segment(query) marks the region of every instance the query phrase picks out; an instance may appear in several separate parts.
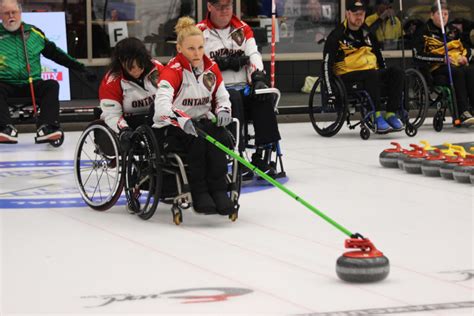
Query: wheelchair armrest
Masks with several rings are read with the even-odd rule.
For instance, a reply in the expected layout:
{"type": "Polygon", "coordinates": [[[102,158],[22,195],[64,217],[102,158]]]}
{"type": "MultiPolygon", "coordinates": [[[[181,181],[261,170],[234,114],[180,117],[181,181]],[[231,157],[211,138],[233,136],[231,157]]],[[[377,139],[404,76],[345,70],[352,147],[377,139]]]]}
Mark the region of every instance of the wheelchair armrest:
{"type": "Polygon", "coordinates": [[[281,94],[278,88],[266,88],[264,89],[259,89],[255,90],[255,93],[256,95],[263,94],[271,93],[276,95],[277,97],[276,101],[274,105],[274,109],[275,113],[278,113],[278,105],[280,100],[281,94]]]}

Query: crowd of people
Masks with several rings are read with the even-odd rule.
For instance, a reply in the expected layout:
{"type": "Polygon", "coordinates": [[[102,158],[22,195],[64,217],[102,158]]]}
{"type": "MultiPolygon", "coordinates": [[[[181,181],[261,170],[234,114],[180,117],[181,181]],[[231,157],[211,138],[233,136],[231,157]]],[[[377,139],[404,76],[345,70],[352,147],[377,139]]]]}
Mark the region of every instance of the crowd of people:
{"type": "MultiPolygon", "coordinates": [[[[374,124],[379,132],[397,131],[403,129],[403,123],[397,115],[397,109],[402,107],[402,98],[404,86],[404,74],[400,67],[387,67],[382,55],[381,50],[383,45],[400,37],[401,33],[401,22],[396,16],[391,5],[391,0],[377,0],[376,12],[366,18],[367,5],[361,0],[346,0],[346,19],[327,36],[324,50],[323,67],[325,83],[329,93],[329,100],[333,99],[331,83],[334,76],[339,76],[349,90],[354,88],[367,90],[375,106],[374,124]],[[381,104],[381,95],[387,96],[388,101],[384,110],[381,104]]],[[[444,77],[444,85],[450,85],[451,74],[448,70],[448,62],[452,72],[452,82],[454,86],[457,110],[452,113],[454,121],[466,126],[474,124],[474,119],[472,115],[474,100],[474,68],[471,63],[471,47],[464,39],[458,29],[449,24],[449,8],[446,2],[441,1],[441,7],[435,2],[431,7],[429,20],[414,32],[414,59],[418,67],[428,70],[427,75],[435,77],[444,77]],[[442,31],[442,27],[446,28],[448,53],[446,58],[442,31]]]]}
{"type": "MultiPolygon", "coordinates": [[[[235,117],[241,122],[251,121],[254,127],[256,149],[252,156],[252,163],[264,171],[271,170],[262,156],[264,147],[281,139],[273,106],[273,98],[265,94],[257,95],[254,91],[268,87],[268,78],[251,27],[234,15],[232,0],[208,0],[206,18],[197,24],[189,17],[178,18],[175,28],[177,36],[177,55],[164,66],[152,58],[142,42],[134,37],[121,40],[114,49],[108,71],[102,80],[99,90],[101,117],[110,128],[117,133],[122,148],[128,148],[133,128],[148,121],[153,127],[162,150],[186,152],[189,165],[188,170],[195,210],[202,213],[229,215],[234,205],[226,193],[225,175],[227,171],[225,154],[198,136],[197,129],[201,129],[223,143],[229,143],[224,129],[235,117]]],[[[366,17],[366,4],[361,0],[346,0],[345,20],[330,33],[325,42],[323,64],[323,74],[330,97],[332,92],[332,77],[339,76],[347,87],[362,87],[368,92],[375,106],[373,121],[379,132],[399,131],[405,127],[397,114],[397,109],[401,106],[405,75],[400,68],[387,66],[383,57],[380,44],[400,37],[400,21],[394,13],[389,0],[378,0],[375,14],[366,17]],[[384,109],[381,101],[382,94],[389,99],[384,109]]],[[[58,85],[56,81],[41,79],[40,54],[74,70],[87,73],[85,66],[58,48],[37,27],[21,22],[21,5],[15,0],[3,0],[1,4],[2,22],[0,29],[0,143],[17,143],[17,131],[10,118],[8,98],[29,95],[32,89],[40,101],[40,108],[37,120],[37,138],[48,141],[61,137],[59,117],[58,85]],[[26,53],[18,58],[18,51],[26,53]]],[[[464,125],[474,124],[471,113],[474,102],[474,69],[469,46],[455,29],[448,26],[449,7],[443,2],[441,9],[434,3],[429,21],[418,30],[414,58],[435,76],[448,76],[448,61],[451,65],[460,119],[464,125]],[[441,26],[446,26],[448,39],[449,57],[445,58],[441,26]]],[[[309,0],[308,7],[318,12],[317,0],[309,0]]],[[[319,40],[318,34],[311,34],[312,39],[319,40]]],[[[232,131],[245,136],[242,129],[232,131]]],[[[309,18],[300,23],[313,23],[309,18]]]]}

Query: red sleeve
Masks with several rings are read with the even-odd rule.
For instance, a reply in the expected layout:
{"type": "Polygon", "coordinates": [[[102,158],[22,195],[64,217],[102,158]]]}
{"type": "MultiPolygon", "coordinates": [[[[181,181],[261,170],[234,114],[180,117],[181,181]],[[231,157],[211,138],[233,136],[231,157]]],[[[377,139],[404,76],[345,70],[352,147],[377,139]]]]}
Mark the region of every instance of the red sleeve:
{"type": "Polygon", "coordinates": [[[244,35],[247,40],[251,38],[254,38],[253,30],[252,29],[249,25],[245,24],[244,29],[243,27],[244,35]]]}
{"type": "Polygon", "coordinates": [[[158,74],[161,74],[162,70],[166,67],[158,61],[153,59],[152,58],[152,63],[154,64],[156,69],[158,70],[158,74]]]}
{"type": "Polygon", "coordinates": [[[121,104],[123,104],[123,91],[121,85],[121,77],[107,73],[102,80],[99,89],[99,100],[107,99],[116,101],[121,104]]]}
{"type": "Polygon", "coordinates": [[[182,82],[182,71],[180,71],[175,68],[171,65],[171,67],[169,66],[164,67],[160,74],[160,77],[159,82],[163,81],[163,80],[167,81],[171,85],[174,90],[174,92],[175,96],[177,92],[178,92],[182,82]]]}

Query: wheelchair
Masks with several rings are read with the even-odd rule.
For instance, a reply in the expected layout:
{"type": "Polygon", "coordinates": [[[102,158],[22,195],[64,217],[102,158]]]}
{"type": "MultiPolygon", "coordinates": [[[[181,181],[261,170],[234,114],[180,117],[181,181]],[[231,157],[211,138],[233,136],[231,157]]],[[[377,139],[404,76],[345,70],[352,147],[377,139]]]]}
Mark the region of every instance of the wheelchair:
{"type": "MultiPolygon", "coordinates": [[[[269,166],[272,171],[270,175],[274,178],[282,178],[286,177],[286,173],[284,169],[282,158],[283,155],[281,149],[279,141],[273,143],[265,145],[262,149],[263,149],[263,161],[269,166]]],[[[243,127],[243,136],[245,143],[245,148],[251,151],[255,151],[257,148],[254,141],[255,139],[255,134],[253,128],[252,121],[247,119],[243,127]]],[[[281,95],[279,89],[275,88],[266,88],[264,89],[259,89],[255,90],[255,94],[259,95],[262,94],[273,94],[274,111],[277,115],[278,111],[278,107],[281,95]]],[[[246,155],[246,159],[250,161],[249,156],[251,155],[246,150],[244,154],[246,155]]]]}
{"type": "MultiPolygon", "coordinates": [[[[446,120],[446,112],[449,111],[454,117],[458,110],[456,107],[454,94],[448,78],[445,76],[433,76],[427,67],[420,66],[419,68],[420,73],[425,77],[425,88],[429,94],[429,101],[428,108],[436,108],[436,112],[433,118],[433,127],[435,131],[440,132],[442,131],[446,120]]],[[[456,127],[460,127],[461,125],[459,120],[455,119],[452,124],[456,127]]]]}
{"type": "MultiPolygon", "coordinates": [[[[79,138],[74,157],[74,172],[77,186],[83,199],[88,206],[95,210],[104,211],[114,206],[124,190],[127,203],[127,210],[144,220],[148,220],[153,216],[160,201],[172,205],[171,210],[174,224],[178,225],[183,222],[183,210],[194,210],[190,188],[186,170],[186,158],[178,153],[162,154],[152,128],[145,124],[138,127],[132,135],[130,149],[126,152],[121,150],[116,134],[101,120],[96,120],[89,125],[79,138]]],[[[238,216],[241,181],[241,172],[237,160],[228,158],[229,172],[226,177],[229,195],[234,203],[234,212],[228,217],[232,221],[237,220],[238,216]]],[[[239,139],[233,141],[236,150],[239,139]]]]}
{"type": "MultiPolygon", "coordinates": [[[[365,140],[369,139],[371,132],[381,134],[377,129],[372,119],[375,114],[375,109],[372,100],[367,91],[360,89],[346,89],[345,85],[340,77],[336,76],[331,83],[334,88],[334,97],[330,100],[324,80],[320,76],[316,81],[310,93],[309,102],[309,116],[314,129],[320,136],[329,137],[336,135],[342,127],[345,120],[350,129],[354,129],[360,125],[360,137],[365,140]],[[351,124],[351,120],[357,113],[361,116],[359,120],[356,124],[351,124]]],[[[403,94],[403,102],[404,106],[400,108],[397,114],[405,125],[405,131],[408,136],[412,137],[417,134],[417,130],[424,122],[426,115],[428,99],[428,91],[425,80],[421,73],[415,69],[407,69],[405,73],[405,86],[403,94]]],[[[387,103],[387,98],[382,97],[382,102],[387,103]]]]}
{"type": "MultiPolygon", "coordinates": [[[[8,98],[7,103],[9,107],[10,116],[13,120],[14,124],[21,123],[35,123],[35,119],[34,111],[31,98],[21,97],[16,98],[8,98]]],[[[60,128],[62,133],[62,137],[56,140],[47,142],[54,147],[59,147],[63,144],[64,140],[64,131],[60,128]]],[[[41,111],[40,107],[38,107],[38,111],[41,111]]]]}

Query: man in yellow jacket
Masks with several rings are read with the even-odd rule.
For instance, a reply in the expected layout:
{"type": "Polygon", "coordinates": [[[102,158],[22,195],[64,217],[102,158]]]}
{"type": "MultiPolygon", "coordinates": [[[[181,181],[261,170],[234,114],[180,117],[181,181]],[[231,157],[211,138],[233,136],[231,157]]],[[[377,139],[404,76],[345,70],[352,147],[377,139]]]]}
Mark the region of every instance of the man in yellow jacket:
{"type": "MultiPolygon", "coordinates": [[[[470,49],[467,43],[463,42],[459,30],[447,24],[449,17],[449,12],[448,7],[445,3],[441,3],[442,19],[444,23],[447,40],[449,60],[451,65],[452,75],[458,110],[460,122],[464,125],[470,125],[474,124],[474,119],[471,112],[474,105],[474,67],[470,49]]],[[[428,21],[415,35],[414,48],[414,57],[417,62],[427,67],[433,77],[446,78],[446,83],[449,83],[448,78],[448,66],[446,62],[443,36],[441,28],[441,19],[436,2],[431,9],[431,17],[428,21]]]]}
{"type": "Polygon", "coordinates": [[[325,44],[324,51],[323,69],[326,86],[330,95],[334,93],[331,81],[332,76],[339,76],[345,84],[346,90],[354,88],[367,90],[373,102],[376,111],[374,121],[376,128],[379,133],[402,130],[404,127],[402,122],[396,113],[400,109],[402,102],[402,94],[404,82],[404,75],[401,69],[394,67],[386,67],[380,48],[375,37],[364,25],[365,15],[365,4],[360,0],[346,0],[346,19],[334,30],[330,33],[325,44]],[[387,95],[388,101],[385,114],[382,114],[381,94],[387,95]]]}
{"type": "Polygon", "coordinates": [[[376,0],[376,12],[366,18],[365,22],[371,32],[375,34],[377,40],[383,49],[395,49],[399,48],[398,43],[402,36],[401,22],[395,14],[392,4],[393,0],[376,0]]]}

